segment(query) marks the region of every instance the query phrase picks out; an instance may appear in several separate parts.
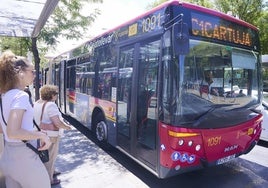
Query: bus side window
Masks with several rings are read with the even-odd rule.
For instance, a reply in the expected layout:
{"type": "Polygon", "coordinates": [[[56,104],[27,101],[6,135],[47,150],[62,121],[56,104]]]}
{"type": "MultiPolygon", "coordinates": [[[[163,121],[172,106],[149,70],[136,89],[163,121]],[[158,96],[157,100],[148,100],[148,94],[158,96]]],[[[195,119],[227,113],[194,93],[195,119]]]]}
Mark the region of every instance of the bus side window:
{"type": "Polygon", "coordinates": [[[113,59],[113,55],[115,55],[110,52],[111,49],[107,47],[106,48],[98,49],[98,61],[99,65],[98,76],[98,85],[97,89],[98,97],[102,99],[109,100],[111,100],[112,96],[112,87],[115,87],[116,82],[115,75],[116,77],[117,67],[115,66],[115,62],[113,59]]]}
{"type": "Polygon", "coordinates": [[[92,95],[92,88],[93,90],[92,83],[92,79],[88,78],[86,80],[86,94],[91,95],[92,95]]]}

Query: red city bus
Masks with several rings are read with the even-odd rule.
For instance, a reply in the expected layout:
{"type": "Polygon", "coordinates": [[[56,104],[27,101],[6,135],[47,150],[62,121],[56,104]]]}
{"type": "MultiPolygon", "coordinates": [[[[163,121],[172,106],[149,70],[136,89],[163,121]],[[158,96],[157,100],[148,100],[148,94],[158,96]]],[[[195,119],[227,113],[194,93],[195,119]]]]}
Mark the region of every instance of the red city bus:
{"type": "Polygon", "coordinates": [[[261,89],[260,50],[259,37],[257,28],[243,21],[219,12],[199,6],[177,1],[171,1],[163,4],[85,43],[78,47],[56,57],[49,70],[51,77],[46,79],[59,86],[60,92],[59,105],[63,113],[72,117],[94,132],[99,142],[114,146],[146,168],[160,178],[164,178],[190,171],[214,165],[219,165],[248,152],[255,146],[259,139],[261,132],[262,117],[261,112],[257,110],[261,103],[261,89]]]}

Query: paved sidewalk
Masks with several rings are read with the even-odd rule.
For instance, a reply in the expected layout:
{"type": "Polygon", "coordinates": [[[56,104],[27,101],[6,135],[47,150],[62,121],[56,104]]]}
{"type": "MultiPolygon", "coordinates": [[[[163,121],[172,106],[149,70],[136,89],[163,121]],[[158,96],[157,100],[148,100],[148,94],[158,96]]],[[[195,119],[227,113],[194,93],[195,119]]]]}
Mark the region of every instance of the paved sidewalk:
{"type": "MultiPolygon", "coordinates": [[[[115,160],[100,148],[78,131],[76,130],[65,131],[65,133],[60,144],[60,151],[56,163],[56,169],[63,173],[58,177],[61,179],[61,184],[51,187],[54,188],[72,188],[76,187],[83,188],[113,188],[117,187],[138,188],[142,188],[149,187],[115,160]]],[[[4,180],[0,172],[0,187],[5,188],[3,180],[4,180]]]]}
{"type": "Polygon", "coordinates": [[[112,188],[117,187],[138,188],[149,187],[139,179],[111,157],[82,134],[76,130],[72,130],[70,131],[65,131],[65,134],[61,141],[60,148],[60,154],[57,159],[56,166],[57,170],[61,171],[62,173],[59,177],[62,181],[59,186],[53,186],[56,188],[74,188],[72,187],[86,188],[90,187],[95,188],[112,188]]]}

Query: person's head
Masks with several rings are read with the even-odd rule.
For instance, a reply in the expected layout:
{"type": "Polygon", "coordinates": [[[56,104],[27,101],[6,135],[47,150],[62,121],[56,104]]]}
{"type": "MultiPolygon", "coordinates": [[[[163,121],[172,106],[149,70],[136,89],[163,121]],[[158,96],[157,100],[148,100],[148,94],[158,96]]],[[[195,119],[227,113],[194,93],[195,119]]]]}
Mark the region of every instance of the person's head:
{"type": "Polygon", "coordinates": [[[10,51],[6,51],[1,55],[0,60],[0,86],[1,90],[3,93],[11,89],[17,88],[23,90],[27,85],[31,85],[32,84],[35,77],[35,72],[33,64],[28,61],[25,57],[17,56],[13,53],[10,51]]]}
{"type": "Polygon", "coordinates": [[[49,101],[55,101],[58,94],[58,87],[54,85],[45,85],[41,87],[40,90],[40,96],[42,100],[49,101]]]}

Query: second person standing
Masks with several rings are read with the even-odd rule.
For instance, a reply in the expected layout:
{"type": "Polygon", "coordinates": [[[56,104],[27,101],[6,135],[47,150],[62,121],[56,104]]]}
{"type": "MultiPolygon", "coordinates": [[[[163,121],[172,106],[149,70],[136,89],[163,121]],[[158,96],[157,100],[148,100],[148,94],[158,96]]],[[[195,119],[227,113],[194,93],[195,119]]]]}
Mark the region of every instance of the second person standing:
{"type": "Polygon", "coordinates": [[[60,137],[63,129],[69,130],[72,128],[64,122],[58,107],[55,102],[57,100],[58,94],[58,87],[54,85],[45,85],[40,88],[40,97],[41,99],[35,102],[34,105],[34,118],[36,122],[40,127],[43,131],[45,131],[50,138],[52,143],[52,144],[49,149],[49,161],[46,163],[44,163],[48,172],[51,181],[51,185],[55,185],[60,183],[60,180],[55,177],[54,173],[55,169],[54,165],[55,165],[56,158],[58,154],[60,137]]]}

